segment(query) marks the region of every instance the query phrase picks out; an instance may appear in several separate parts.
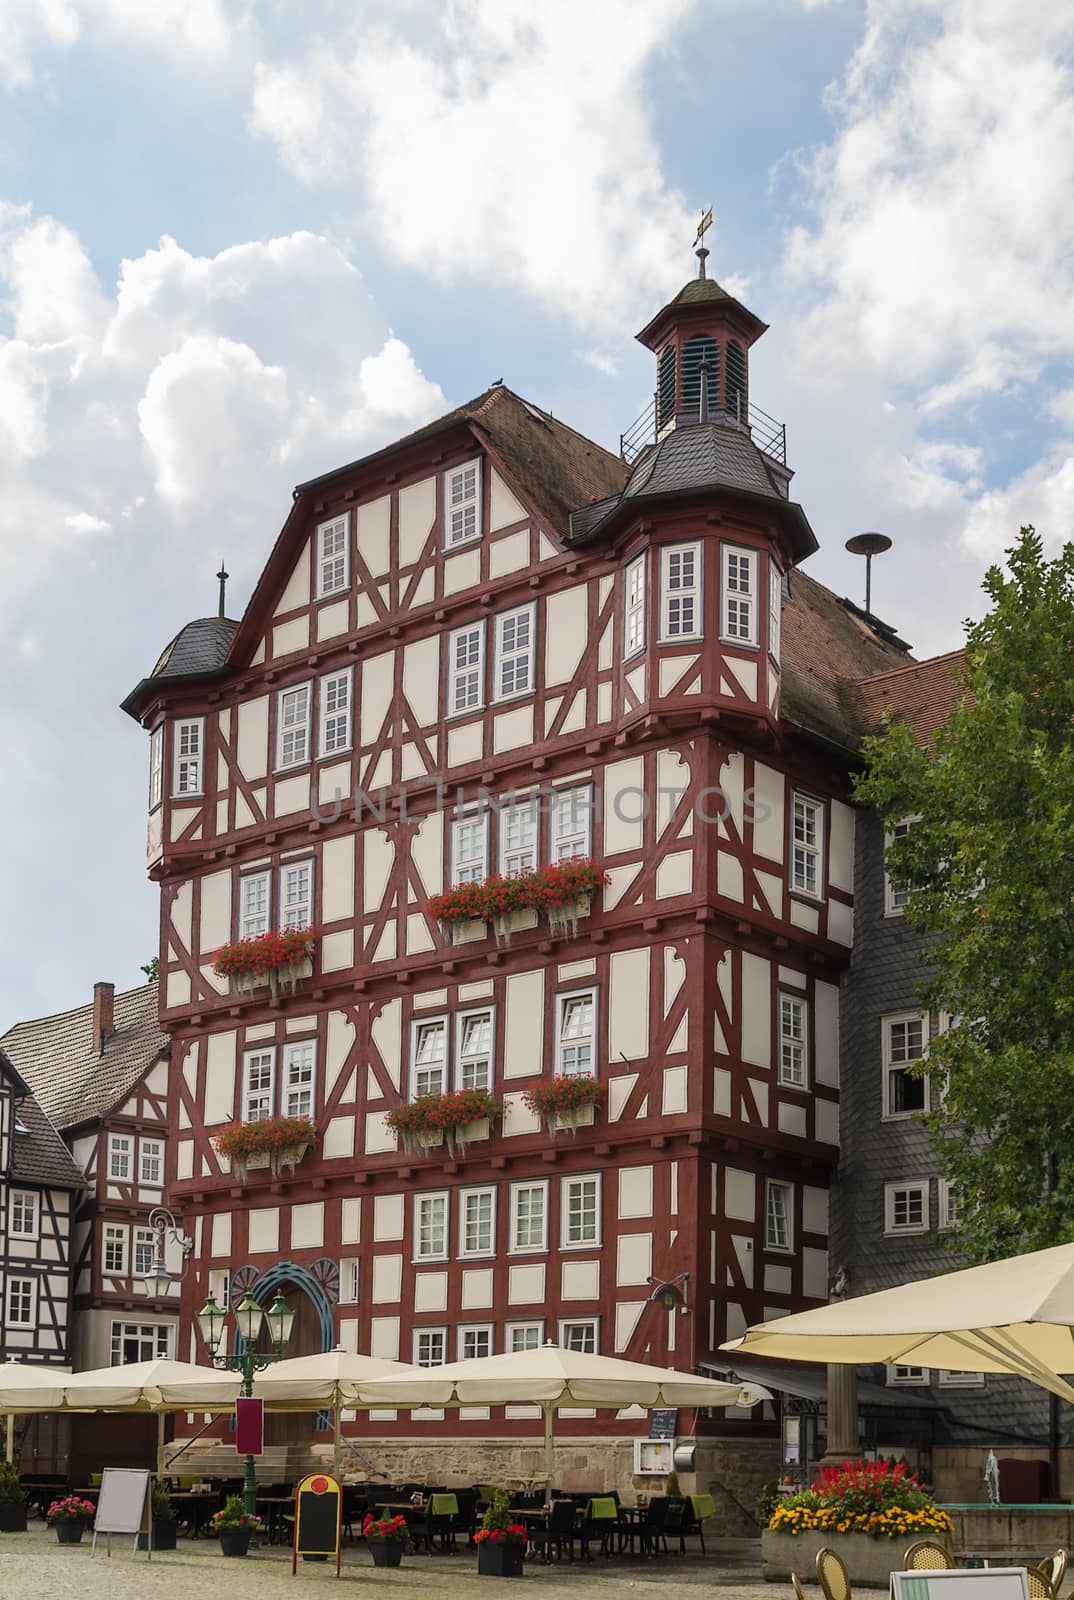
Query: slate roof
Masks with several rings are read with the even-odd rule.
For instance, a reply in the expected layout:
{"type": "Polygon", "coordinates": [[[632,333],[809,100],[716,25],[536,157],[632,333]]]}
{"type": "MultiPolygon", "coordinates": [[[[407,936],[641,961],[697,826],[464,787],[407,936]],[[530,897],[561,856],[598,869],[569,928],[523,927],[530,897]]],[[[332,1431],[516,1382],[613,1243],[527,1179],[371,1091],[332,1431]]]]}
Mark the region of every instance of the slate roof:
{"type": "Polygon", "coordinates": [[[0,1048],[0,1071],[11,1080],[16,1092],[16,1121],[18,1125],[12,1135],[10,1177],[12,1181],[68,1189],[81,1189],[86,1186],[83,1173],[67,1149],[55,1128],[25,1085],[24,1080],[4,1051],[0,1048]]]}
{"type": "Polygon", "coordinates": [[[158,985],[154,983],[114,995],[114,1031],[100,1055],[93,1034],[93,1002],[69,1011],[14,1025],[0,1040],[0,1046],[32,1090],[45,1113],[60,1130],[107,1114],[127,1097],[150,1065],[168,1049],[168,1040],[158,1023],[158,985]]]}
{"type": "Polygon", "coordinates": [[[172,678],[203,675],[216,670],[223,665],[230,642],[239,624],[231,619],[215,616],[198,619],[186,624],[164,650],[149,675],[155,678],[172,678]]]}
{"type": "Polygon", "coordinates": [[[927,743],[948,720],[953,710],[967,697],[962,677],[966,651],[960,649],[872,677],[856,686],[859,721],[864,732],[881,732],[883,715],[889,712],[899,720],[907,723],[920,743],[927,743]]]}

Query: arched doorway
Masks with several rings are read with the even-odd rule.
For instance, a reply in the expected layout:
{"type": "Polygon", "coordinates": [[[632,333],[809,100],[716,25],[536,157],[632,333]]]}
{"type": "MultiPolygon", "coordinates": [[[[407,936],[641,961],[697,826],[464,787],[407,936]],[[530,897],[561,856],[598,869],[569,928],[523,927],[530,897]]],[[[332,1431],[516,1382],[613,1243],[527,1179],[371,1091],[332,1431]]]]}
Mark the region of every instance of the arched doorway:
{"type": "MultiPolygon", "coordinates": [[[[308,1271],[291,1263],[281,1262],[250,1284],[249,1291],[258,1303],[267,1308],[279,1291],[295,1314],[292,1332],[285,1353],[288,1358],[314,1354],[330,1349],[334,1341],[331,1305],[324,1288],[308,1271]]],[[[265,1415],[265,1444],[313,1443],[317,1424],[317,1412],[298,1412],[265,1415]]],[[[267,1326],[263,1324],[257,1345],[257,1352],[267,1354],[273,1352],[267,1326]]]]}

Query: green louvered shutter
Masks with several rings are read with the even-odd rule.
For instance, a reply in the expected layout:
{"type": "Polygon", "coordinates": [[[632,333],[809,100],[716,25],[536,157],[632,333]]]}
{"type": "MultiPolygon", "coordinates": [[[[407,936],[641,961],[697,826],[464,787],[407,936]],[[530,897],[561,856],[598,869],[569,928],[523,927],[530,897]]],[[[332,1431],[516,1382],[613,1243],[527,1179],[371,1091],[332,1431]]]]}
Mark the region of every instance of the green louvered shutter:
{"type": "Polygon", "coordinates": [[[699,414],[700,392],[700,369],[703,361],[707,361],[708,367],[707,379],[708,403],[710,414],[717,407],[719,350],[716,340],[710,335],[695,335],[683,344],[681,362],[681,410],[688,413],[699,414]]]}
{"type": "Polygon", "coordinates": [[[657,427],[661,427],[673,416],[675,409],[675,347],[670,345],[664,349],[659,358],[658,369],[657,400],[658,410],[657,427]]]}
{"type": "Polygon", "coordinates": [[[726,346],[726,410],[743,422],[747,421],[748,402],[746,357],[741,345],[731,339],[726,346]]]}

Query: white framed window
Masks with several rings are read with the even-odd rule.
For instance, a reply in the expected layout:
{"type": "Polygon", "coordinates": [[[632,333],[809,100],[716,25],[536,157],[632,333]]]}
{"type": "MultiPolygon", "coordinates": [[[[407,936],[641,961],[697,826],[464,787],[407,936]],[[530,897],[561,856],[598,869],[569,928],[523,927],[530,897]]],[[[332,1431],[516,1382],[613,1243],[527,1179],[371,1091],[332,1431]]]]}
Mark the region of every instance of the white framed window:
{"type": "Polygon", "coordinates": [[[7,1285],[6,1310],[6,1320],[10,1328],[32,1327],[36,1324],[37,1280],[29,1277],[9,1277],[7,1285]]]}
{"type": "Polygon", "coordinates": [[[164,755],[164,724],[159,724],[150,734],[149,753],[149,778],[148,807],[151,812],[162,804],[164,779],[163,767],[164,755]]]}
{"type": "Polygon", "coordinates": [[[561,1248],[569,1249],[599,1246],[601,1242],[601,1174],[561,1178],[561,1248]]]}
{"type": "Polygon", "coordinates": [[[957,1227],[959,1222],[959,1200],[957,1186],[950,1179],[938,1179],[938,1213],[940,1229],[947,1230],[957,1227]]]}
{"type": "Polygon", "coordinates": [[[818,899],[822,896],[824,875],[823,868],[824,808],[821,802],[799,793],[794,793],[792,808],[792,856],[791,887],[793,891],[818,899]]]}
{"type": "Polygon", "coordinates": [[[888,1365],[887,1372],[887,1381],[890,1386],[923,1386],[929,1383],[929,1369],[923,1367],[900,1364],[888,1365]]]}
{"type": "Polygon", "coordinates": [[[160,1139],[144,1137],[139,1140],[139,1182],[143,1185],[154,1187],[162,1187],[164,1177],[164,1142],[160,1139]]]}
{"type": "Polygon", "coordinates": [[[316,599],[322,599],[346,589],[349,584],[349,514],[345,513],[318,526],[316,532],[317,564],[316,599]]]}
{"type": "MultiPolygon", "coordinates": [[[[907,885],[893,881],[885,866],[884,879],[884,892],[885,896],[884,911],[885,916],[891,917],[903,915],[910,898],[910,892],[907,885]]],[[[916,818],[912,816],[896,820],[885,832],[885,856],[888,847],[893,841],[907,836],[916,818]]]]}
{"type": "Polygon", "coordinates": [[[552,821],[552,860],[556,862],[578,857],[589,857],[592,852],[591,830],[592,818],[592,787],[586,784],[555,791],[553,800],[552,821]]]}
{"type": "Polygon", "coordinates": [[[663,547],[661,553],[662,582],[661,587],[661,642],[672,642],[701,638],[701,546],[696,544],[663,547]]]}
{"type": "Polygon", "coordinates": [[[38,1195],[32,1191],[13,1189],[10,1194],[9,1209],[9,1232],[11,1237],[29,1240],[36,1240],[38,1233],[38,1195]]]}
{"type": "Polygon", "coordinates": [[[445,1364],[447,1359],[447,1329],[442,1327],[423,1327],[413,1329],[413,1364],[420,1367],[432,1367],[445,1364]]]}
{"type": "Polygon", "coordinates": [[[275,1047],[250,1049],[243,1053],[243,1122],[250,1123],[268,1119],[273,1115],[275,1095],[275,1074],[276,1052],[275,1047]]]}
{"type": "Polygon", "coordinates": [[[495,1210],[496,1191],[494,1186],[460,1190],[459,1241],[459,1253],[461,1257],[491,1256],[494,1252],[495,1242],[495,1210]]]}
{"type": "Polygon", "coordinates": [[[779,1056],[778,1079],[781,1086],[799,1089],[808,1088],[808,1002],[804,997],[781,990],[778,996],[779,1020],[779,1056]]]}
{"type": "Polygon", "coordinates": [[[493,1354],[493,1324],[488,1324],[459,1325],[457,1332],[457,1359],[461,1361],[485,1358],[493,1354]]]}
{"type": "Polygon", "coordinates": [[[781,624],[784,576],[778,566],[770,559],[768,565],[769,583],[768,650],[774,662],[778,665],[781,659],[781,624]]]}
{"type": "Polygon", "coordinates": [[[951,1369],[940,1369],[938,1373],[938,1380],[939,1386],[944,1388],[961,1387],[983,1387],[985,1383],[985,1377],[983,1373],[951,1369]]]}
{"type": "Polygon", "coordinates": [[[117,1366],[159,1359],[170,1359],[174,1354],[174,1327],[169,1324],[143,1324],[119,1321],[113,1321],[111,1325],[111,1366],[117,1366]]]}
{"type": "Polygon", "coordinates": [[[927,1231],[929,1223],[928,1180],[888,1182],[884,1187],[885,1234],[919,1234],[927,1231]]]}
{"type": "Polygon", "coordinates": [[[493,699],[498,702],[532,693],[534,686],[534,653],[535,605],[532,603],[494,617],[494,648],[493,699]]]}
{"type": "Polygon", "coordinates": [[[444,1093],[447,1089],[447,1046],[448,1020],[446,1016],[413,1021],[411,1036],[411,1099],[417,1099],[426,1095],[444,1093]]]}
{"type": "Polygon", "coordinates": [[[494,1014],[490,1007],[460,1013],[456,1019],[455,1087],[459,1089],[478,1089],[491,1090],[493,1078],[494,1014]]]}
{"type": "Polygon", "coordinates": [[[597,1010],[596,989],[590,989],[556,994],[555,1075],[583,1075],[596,1076],[596,1014],[597,1010]]]}
{"type": "Polygon", "coordinates": [[[279,916],[281,928],[308,928],[313,920],[313,862],[309,860],[285,862],[280,868],[279,916]]]}
{"type": "Polygon", "coordinates": [[[340,1259],[340,1279],[339,1300],[341,1304],[357,1304],[359,1300],[359,1281],[360,1257],[353,1256],[340,1259]]]}
{"type": "Polygon", "coordinates": [[[267,870],[242,874],[239,880],[239,937],[244,939],[256,937],[269,931],[271,910],[271,873],[267,870]]]}
{"type": "Polygon", "coordinates": [[[284,770],[305,764],[310,758],[310,725],[311,685],[307,683],[279,690],[277,696],[277,770],[284,770]]]}
{"type": "Polygon", "coordinates": [[[738,644],[757,645],[757,556],[755,552],[723,546],[723,584],[722,637],[724,641],[738,644]]]}
{"type": "Polygon", "coordinates": [[[152,1229],[136,1226],[133,1231],[133,1275],[138,1278],[144,1278],[152,1271],[156,1254],[156,1237],[152,1229]]]}
{"type": "Polygon", "coordinates": [[[448,637],[448,687],[446,713],[449,717],[460,715],[479,709],[484,705],[483,681],[484,673],[484,621],[451,631],[448,637]]]}
{"type": "Polygon", "coordinates": [[[573,1318],[559,1320],[558,1341],[561,1347],[567,1350],[590,1354],[599,1354],[597,1336],[598,1318],[573,1318]]]}
{"type": "Polygon", "coordinates": [[[539,1349],[544,1341],[544,1324],[542,1320],[532,1320],[530,1321],[510,1322],[505,1325],[505,1349],[507,1353],[539,1349]]]}
{"type": "Polygon", "coordinates": [[[481,459],[477,458],[458,467],[449,469],[444,475],[443,543],[448,550],[480,538],[482,531],[481,506],[481,459]]]}
{"type": "Polygon", "coordinates": [[[539,809],[537,800],[532,797],[501,808],[498,819],[500,848],[499,853],[501,874],[505,876],[517,875],[536,868],[538,857],[538,831],[539,809]]]}
{"type": "Polygon", "coordinates": [[[449,1201],[449,1192],[445,1190],[417,1194],[414,1198],[414,1255],[416,1260],[443,1260],[447,1258],[449,1201]]]}
{"type": "Polygon", "coordinates": [[[922,1012],[913,1012],[882,1017],[883,1063],[883,1118],[888,1119],[902,1119],[929,1110],[929,1084],[927,1076],[912,1075],[908,1069],[926,1056],[928,1043],[928,1015],[922,1012]]]}
{"type": "Polygon", "coordinates": [[[324,757],[349,750],[351,745],[353,671],[348,668],[322,677],[319,686],[319,754],[324,757]]]}
{"type": "Polygon", "coordinates": [[[229,1268],[212,1269],[208,1274],[208,1292],[220,1309],[225,1310],[229,1308],[230,1302],[231,1272],[229,1268]]]}
{"type": "Polygon", "coordinates": [[[624,659],[628,659],[643,649],[645,644],[646,578],[646,556],[643,552],[626,566],[624,577],[624,659]]]}
{"type": "Polygon", "coordinates": [[[108,1179],[123,1182],[130,1182],[133,1178],[133,1165],[134,1143],[133,1136],[121,1134],[109,1134],[108,1139],[108,1179]]]}
{"type": "Polygon", "coordinates": [[[179,719],[173,725],[173,795],[202,794],[203,788],[204,718],[179,719]]]}
{"type": "Polygon", "coordinates": [[[103,1273],[118,1276],[125,1276],[127,1272],[129,1234],[126,1226],[114,1224],[105,1224],[103,1228],[103,1273]]]}
{"type": "Polygon", "coordinates": [[[488,812],[476,814],[456,819],[452,822],[451,842],[452,846],[451,883],[458,884],[483,882],[488,875],[488,812]]]}
{"type": "Polygon", "coordinates": [[[313,1118],[315,1105],[316,1071],[316,1040],[290,1041],[283,1046],[282,1073],[282,1115],[295,1118],[313,1118]]]}
{"type": "Polygon", "coordinates": [[[793,1188],[791,1184],[769,1178],[765,1182],[765,1250],[790,1253],[793,1249],[793,1188]]]}
{"type": "Polygon", "coordinates": [[[510,1185],[510,1253],[543,1252],[547,1250],[548,1236],[548,1179],[534,1182],[517,1182],[510,1185]]]}

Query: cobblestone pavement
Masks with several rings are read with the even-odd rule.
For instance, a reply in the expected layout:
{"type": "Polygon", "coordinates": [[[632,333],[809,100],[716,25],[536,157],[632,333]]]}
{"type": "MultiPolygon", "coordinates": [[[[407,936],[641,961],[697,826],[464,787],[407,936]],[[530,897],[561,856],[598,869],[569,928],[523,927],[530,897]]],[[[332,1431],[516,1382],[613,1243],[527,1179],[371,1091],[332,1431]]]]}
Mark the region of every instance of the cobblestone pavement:
{"type": "MultiPolygon", "coordinates": [[[[334,1563],[299,1563],[299,1573],[292,1579],[289,1551],[273,1547],[257,1550],[243,1560],[224,1560],[214,1540],[180,1540],[178,1551],[156,1554],[150,1564],[144,1554],[132,1556],[130,1538],[113,1536],[110,1559],[99,1540],[96,1556],[91,1555],[89,1536],[78,1546],[59,1546],[51,1529],[34,1526],[25,1534],[0,1534],[0,1600],[285,1600],[324,1600],[362,1584],[367,1600],[440,1600],[463,1595],[474,1583],[477,1557],[469,1551],[445,1557],[410,1556],[399,1570],[374,1569],[364,1546],[344,1549],[342,1579],[336,1587],[334,1563]]],[[[680,1596],[702,1584],[719,1590],[719,1600],[762,1600],[758,1546],[735,1544],[705,1556],[693,1553],[649,1562],[624,1560],[525,1565],[526,1593],[541,1600],[580,1600],[583,1590],[602,1591],[605,1600],[633,1588],[641,1597],[680,1596]]],[[[790,1600],[790,1586],[770,1585],[763,1591],[774,1600],[790,1600]]],[[[502,1596],[501,1585],[489,1589],[488,1600],[502,1596]]]]}

